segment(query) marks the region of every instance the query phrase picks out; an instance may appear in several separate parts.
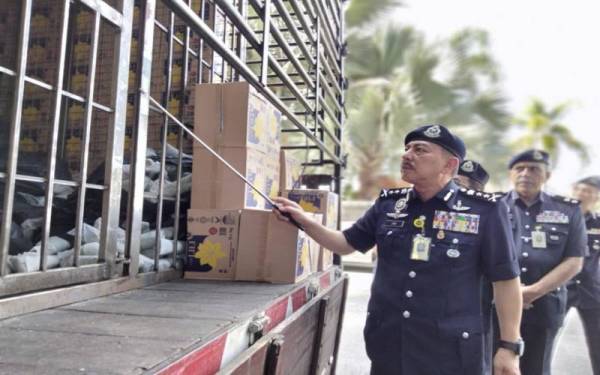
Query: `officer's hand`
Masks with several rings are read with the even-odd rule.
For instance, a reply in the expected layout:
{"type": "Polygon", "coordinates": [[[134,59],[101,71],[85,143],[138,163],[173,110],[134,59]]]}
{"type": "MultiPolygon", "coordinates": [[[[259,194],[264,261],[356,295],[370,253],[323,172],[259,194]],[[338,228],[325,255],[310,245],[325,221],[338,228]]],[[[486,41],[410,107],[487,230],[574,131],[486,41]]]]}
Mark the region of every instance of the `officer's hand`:
{"type": "Polygon", "coordinates": [[[493,362],[494,370],[494,375],[520,375],[519,361],[519,357],[513,352],[509,350],[503,348],[499,348],[494,358],[494,364],[493,362]]]}
{"type": "Polygon", "coordinates": [[[525,309],[531,308],[533,306],[533,302],[541,297],[540,293],[539,293],[535,287],[535,286],[531,285],[527,286],[523,285],[521,289],[522,290],[523,300],[523,305],[525,309]]]}
{"type": "Polygon", "coordinates": [[[273,199],[279,209],[273,209],[273,211],[277,216],[279,220],[290,222],[289,218],[282,215],[282,212],[286,212],[290,214],[299,224],[305,226],[303,225],[312,219],[306,214],[301,206],[295,202],[285,198],[281,197],[277,197],[273,199]]]}

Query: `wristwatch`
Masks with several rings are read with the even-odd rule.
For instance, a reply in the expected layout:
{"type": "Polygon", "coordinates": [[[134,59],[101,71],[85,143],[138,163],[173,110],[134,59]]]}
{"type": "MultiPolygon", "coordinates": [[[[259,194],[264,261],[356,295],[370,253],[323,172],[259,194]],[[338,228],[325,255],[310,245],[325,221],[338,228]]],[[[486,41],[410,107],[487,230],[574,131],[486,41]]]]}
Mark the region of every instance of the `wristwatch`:
{"type": "Polygon", "coordinates": [[[525,344],[522,338],[520,338],[515,342],[506,341],[502,340],[499,340],[498,345],[499,348],[503,348],[509,350],[513,352],[518,356],[520,357],[523,355],[525,348],[525,344]]]}

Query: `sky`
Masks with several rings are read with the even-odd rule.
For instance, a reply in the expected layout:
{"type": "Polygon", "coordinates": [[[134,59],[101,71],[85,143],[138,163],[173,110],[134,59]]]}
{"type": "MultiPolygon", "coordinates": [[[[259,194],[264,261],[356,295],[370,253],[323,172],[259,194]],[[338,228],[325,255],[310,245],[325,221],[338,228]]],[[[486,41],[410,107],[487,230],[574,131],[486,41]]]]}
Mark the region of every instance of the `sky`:
{"type": "Polygon", "coordinates": [[[501,1],[477,0],[404,0],[406,6],[398,9],[393,17],[401,22],[413,25],[425,32],[430,41],[448,36],[453,32],[466,27],[476,27],[486,29],[490,34],[492,51],[501,68],[503,75],[503,86],[510,101],[509,106],[513,113],[521,113],[531,97],[538,97],[551,106],[566,101],[574,101],[574,107],[565,119],[572,132],[590,147],[592,162],[586,167],[582,167],[577,158],[571,151],[562,150],[561,156],[547,187],[549,191],[560,194],[569,194],[571,182],[589,174],[600,174],[600,58],[600,3],[593,0],[575,0],[571,2],[552,0],[505,0],[501,1]]]}

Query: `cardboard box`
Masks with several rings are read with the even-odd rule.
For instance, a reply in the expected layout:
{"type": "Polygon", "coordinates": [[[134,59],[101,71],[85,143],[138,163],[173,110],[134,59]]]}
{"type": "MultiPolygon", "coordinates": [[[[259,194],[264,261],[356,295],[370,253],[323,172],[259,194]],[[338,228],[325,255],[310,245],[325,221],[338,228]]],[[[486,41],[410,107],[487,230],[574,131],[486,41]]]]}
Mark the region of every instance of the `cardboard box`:
{"type": "Polygon", "coordinates": [[[281,113],[259,94],[246,82],[234,82],[232,83],[208,84],[197,84],[194,99],[195,104],[194,113],[194,132],[212,148],[220,146],[233,147],[245,147],[257,149],[278,159],[280,145],[281,113]]]}
{"type": "Polygon", "coordinates": [[[184,277],[194,279],[209,279],[230,280],[234,279],[241,210],[201,210],[189,209],[188,214],[188,238],[185,262],[185,270],[184,277]]]}
{"type": "Polygon", "coordinates": [[[282,190],[287,190],[301,187],[300,186],[300,181],[302,170],[302,162],[292,156],[289,150],[280,150],[280,158],[279,162],[280,166],[280,180],[279,185],[282,190]]]}
{"type": "Polygon", "coordinates": [[[319,245],[302,231],[284,222],[280,221],[270,211],[254,210],[243,210],[240,226],[238,257],[236,267],[236,280],[253,281],[264,281],[274,283],[295,283],[304,279],[317,270],[318,263],[319,245]]]}
{"type": "MultiPolygon", "coordinates": [[[[306,212],[318,213],[323,215],[323,224],[329,228],[333,229],[337,229],[338,225],[338,195],[330,191],[309,189],[301,190],[286,190],[283,195],[289,199],[296,202],[301,205],[306,212]]],[[[327,269],[333,265],[333,254],[329,249],[321,248],[319,256],[318,271],[322,271],[327,269]]]]}
{"type": "MultiPolygon", "coordinates": [[[[204,149],[195,149],[192,173],[192,189],[191,208],[204,208],[227,209],[254,208],[270,209],[271,205],[261,196],[208,151],[204,149]]],[[[250,182],[254,186],[269,197],[277,197],[279,190],[279,163],[260,151],[250,148],[226,147],[219,147],[216,151],[250,182]]]]}

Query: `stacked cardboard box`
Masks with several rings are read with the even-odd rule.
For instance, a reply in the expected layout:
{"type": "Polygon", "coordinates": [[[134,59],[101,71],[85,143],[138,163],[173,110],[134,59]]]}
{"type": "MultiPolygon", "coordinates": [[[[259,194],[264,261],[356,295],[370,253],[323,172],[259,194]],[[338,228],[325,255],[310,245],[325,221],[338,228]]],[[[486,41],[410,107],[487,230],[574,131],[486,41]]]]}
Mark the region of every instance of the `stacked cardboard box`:
{"type": "Polygon", "coordinates": [[[262,281],[274,283],[295,283],[304,279],[317,269],[319,245],[302,231],[279,220],[270,211],[253,209],[232,210],[222,209],[191,209],[188,213],[188,245],[185,278],[190,278],[253,281],[262,281]]]}
{"type": "MultiPolygon", "coordinates": [[[[330,191],[309,189],[299,190],[287,190],[282,194],[289,199],[298,203],[306,212],[317,213],[322,215],[324,225],[332,229],[338,229],[338,195],[330,191]]],[[[319,255],[318,270],[321,271],[326,269],[333,265],[333,254],[329,249],[322,248],[319,255]]]]}
{"type": "MultiPolygon", "coordinates": [[[[305,278],[317,269],[319,257],[319,245],[302,231],[277,219],[267,201],[246,184],[200,144],[196,143],[194,147],[192,206],[188,214],[189,243],[187,257],[186,278],[228,279],[282,283],[295,283],[305,278]]],[[[273,197],[278,195],[280,183],[280,158],[285,164],[286,158],[280,151],[281,114],[246,82],[222,84],[200,84],[195,89],[195,117],[194,132],[265,195],[273,197]]],[[[291,173],[292,159],[287,161],[291,168],[284,169],[284,175],[291,173]]]]}
{"type": "MultiPolygon", "coordinates": [[[[279,190],[279,137],[281,125],[281,114],[267,101],[254,91],[252,87],[245,82],[222,84],[201,84],[196,87],[195,100],[195,125],[194,130],[197,135],[236,169],[242,173],[251,183],[267,196],[276,196],[279,190]]],[[[229,209],[252,208],[270,209],[268,202],[253,190],[201,145],[195,142],[194,147],[193,180],[194,191],[191,208],[220,208],[229,209]]]]}

